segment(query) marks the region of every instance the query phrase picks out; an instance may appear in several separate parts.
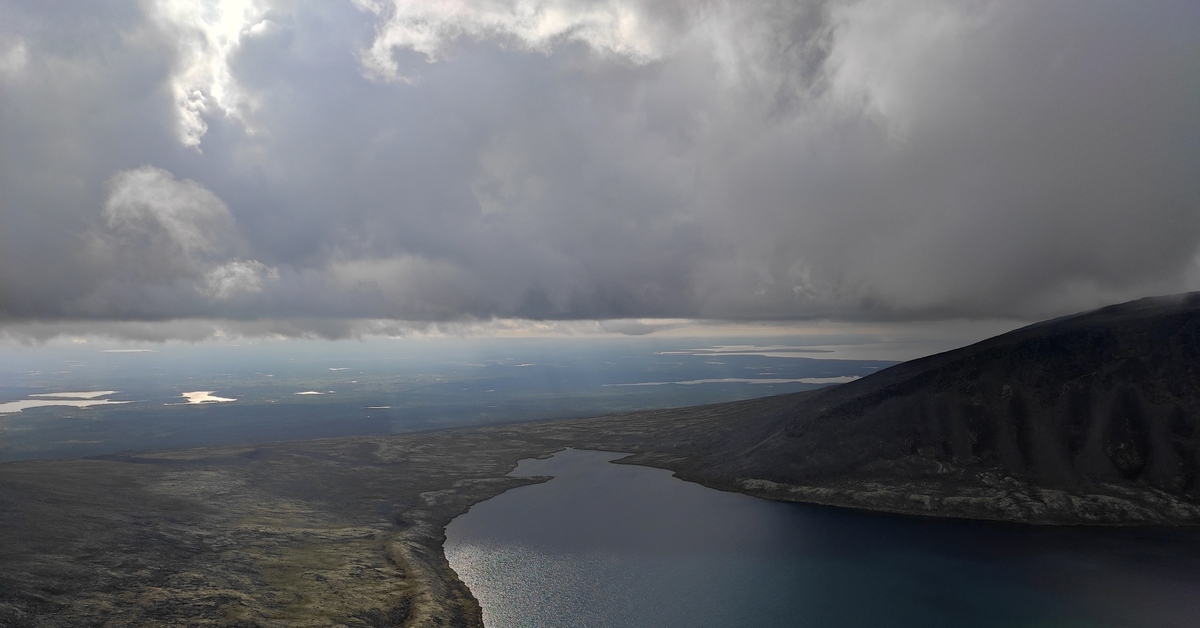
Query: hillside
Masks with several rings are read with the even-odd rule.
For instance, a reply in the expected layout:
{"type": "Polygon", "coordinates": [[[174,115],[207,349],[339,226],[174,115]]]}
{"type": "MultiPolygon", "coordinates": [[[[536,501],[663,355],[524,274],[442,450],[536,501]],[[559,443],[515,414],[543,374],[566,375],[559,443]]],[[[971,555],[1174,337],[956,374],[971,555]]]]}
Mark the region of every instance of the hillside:
{"type": "Polygon", "coordinates": [[[791,404],[768,415],[744,415],[742,431],[701,464],[687,464],[684,473],[716,483],[755,478],[784,485],[865,491],[867,485],[884,492],[908,491],[909,506],[893,498],[883,509],[930,514],[1055,522],[1170,520],[1200,495],[1198,446],[1200,414],[1200,293],[1144,299],[1028,326],[968,347],[900,364],[852,383],[786,398],[791,404]],[[1143,506],[1104,513],[1103,501],[1075,506],[1029,504],[1025,512],[1005,512],[969,505],[981,490],[1001,489],[1012,491],[1018,500],[1092,495],[1136,502],[1143,506]],[[938,497],[972,497],[943,503],[938,497]]]}

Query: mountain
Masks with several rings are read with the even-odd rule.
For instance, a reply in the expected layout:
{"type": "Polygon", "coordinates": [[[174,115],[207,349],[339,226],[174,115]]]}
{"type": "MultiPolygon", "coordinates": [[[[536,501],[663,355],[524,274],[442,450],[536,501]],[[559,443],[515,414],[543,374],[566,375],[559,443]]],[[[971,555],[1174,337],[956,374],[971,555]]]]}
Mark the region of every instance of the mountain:
{"type": "MultiPolygon", "coordinates": [[[[691,479],[773,497],[912,513],[1043,522],[1158,522],[1199,521],[1195,505],[1200,494],[1200,293],[1143,299],[1032,325],[964,348],[897,365],[860,380],[819,391],[777,398],[771,409],[753,410],[750,404],[724,444],[709,438],[702,454],[669,464],[691,479]]],[[[682,455],[684,447],[659,447],[682,455]]]]}

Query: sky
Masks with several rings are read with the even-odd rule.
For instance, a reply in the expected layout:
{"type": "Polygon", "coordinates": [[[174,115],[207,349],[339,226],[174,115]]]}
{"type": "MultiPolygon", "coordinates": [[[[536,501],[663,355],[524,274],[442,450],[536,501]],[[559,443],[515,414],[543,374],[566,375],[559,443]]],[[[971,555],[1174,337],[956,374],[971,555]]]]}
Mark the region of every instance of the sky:
{"type": "Polygon", "coordinates": [[[89,333],[127,340],[204,340],[226,335],[336,338],[446,330],[643,334],[692,326],[919,325],[1041,319],[1144,296],[1200,290],[1200,4],[1192,0],[717,1],[537,0],[0,0],[0,336],[25,343],[89,333]]]}

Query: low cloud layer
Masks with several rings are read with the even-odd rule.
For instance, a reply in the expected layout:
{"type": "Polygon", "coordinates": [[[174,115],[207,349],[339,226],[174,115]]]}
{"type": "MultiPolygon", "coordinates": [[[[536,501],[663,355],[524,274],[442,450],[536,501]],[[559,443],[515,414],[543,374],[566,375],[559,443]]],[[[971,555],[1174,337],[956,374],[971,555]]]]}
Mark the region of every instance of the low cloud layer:
{"type": "Polygon", "coordinates": [[[99,328],[180,319],[241,321],[243,327],[337,330],[368,320],[409,321],[408,325],[492,319],[921,320],[1050,316],[1144,295],[1200,289],[1200,12],[1195,2],[996,1],[661,2],[558,0],[460,2],[211,0],[98,1],[77,6],[12,0],[0,4],[0,322],[27,327],[62,321],[99,328]]]}

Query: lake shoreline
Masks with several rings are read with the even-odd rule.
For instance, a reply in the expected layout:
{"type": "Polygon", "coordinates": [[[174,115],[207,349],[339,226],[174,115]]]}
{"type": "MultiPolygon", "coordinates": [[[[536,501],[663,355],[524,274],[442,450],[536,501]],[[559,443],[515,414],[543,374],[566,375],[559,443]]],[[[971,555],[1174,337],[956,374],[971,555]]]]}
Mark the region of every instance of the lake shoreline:
{"type": "MultiPolygon", "coordinates": [[[[89,459],[0,463],[0,606],[0,623],[10,625],[65,626],[112,623],[138,624],[207,621],[220,625],[287,626],[304,617],[314,624],[438,626],[480,626],[481,617],[474,597],[450,567],[444,555],[445,526],[475,504],[516,487],[549,479],[508,477],[522,459],[545,457],[567,448],[633,453],[618,463],[658,467],[703,486],[785,501],[805,501],[789,487],[754,484],[704,473],[707,458],[721,453],[704,447],[739,426],[735,417],[774,412],[790,403],[787,396],[743,402],[570,420],[363,437],[121,454],[89,459]]],[[[931,515],[916,508],[902,514],[931,515]]]]}
{"type": "Polygon", "coordinates": [[[886,625],[943,628],[960,625],[1013,626],[1044,622],[1056,625],[1191,626],[1181,618],[1200,609],[1194,594],[1200,592],[1200,536],[1186,529],[1115,526],[1043,526],[908,516],[758,499],[740,492],[718,491],[679,479],[667,470],[639,465],[611,465],[622,453],[568,448],[547,459],[521,460],[513,476],[553,476],[551,482],[512,489],[472,507],[449,524],[444,549],[449,563],[479,600],[486,625],[618,625],[723,627],[773,625],[886,625]],[[874,592],[867,606],[848,603],[862,587],[874,592]]]}

